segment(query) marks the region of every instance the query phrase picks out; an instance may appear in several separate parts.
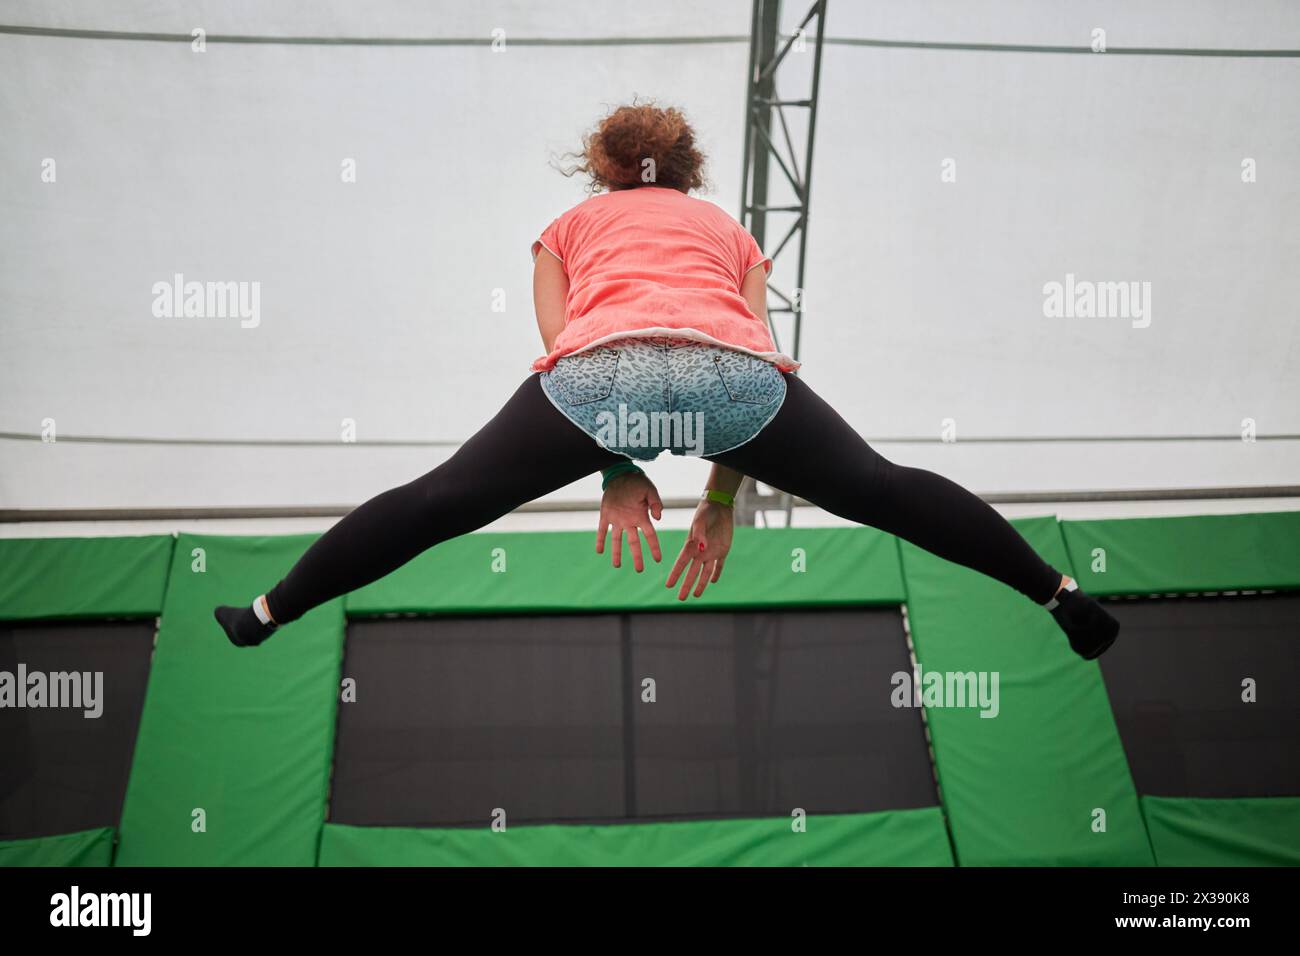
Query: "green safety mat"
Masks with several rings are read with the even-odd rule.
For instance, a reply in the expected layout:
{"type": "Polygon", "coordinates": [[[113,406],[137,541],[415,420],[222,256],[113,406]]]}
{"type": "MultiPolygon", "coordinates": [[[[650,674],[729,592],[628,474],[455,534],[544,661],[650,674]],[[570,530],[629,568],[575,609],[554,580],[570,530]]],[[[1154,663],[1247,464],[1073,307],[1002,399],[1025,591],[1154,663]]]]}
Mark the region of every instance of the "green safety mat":
{"type": "Polygon", "coordinates": [[[1269,588],[1284,589],[1300,587],[1300,512],[1061,522],[1076,578],[1084,590],[1097,595],[1172,593],[1269,588]]]}
{"type": "Polygon", "coordinates": [[[893,537],[864,528],[770,529],[738,528],[721,580],[710,586],[704,597],[680,603],[664,583],[685,539],[685,532],[666,531],[659,535],[664,561],[656,566],[646,550],[646,572],[637,575],[625,545],[622,569],[612,569],[609,554],[595,554],[595,532],[515,533],[475,533],[440,544],[385,578],[346,597],[347,614],[359,616],[390,612],[505,613],[688,609],[734,610],[774,607],[902,603],[903,590],[893,537]]]}
{"type": "Polygon", "coordinates": [[[326,825],[320,852],[321,866],[952,866],[952,858],[939,807],[862,814],[809,816],[804,833],[794,833],[789,818],[719,820],[601,825],[522,826],[495,833],[487,827],[472,829],[415,829],[326,825]]]}
{"type": "Polygon", "coordinates": [[[1300,866],[1300,797],[1217,799],[1179,798],[1143,796],[1142,806],[1157,864],[1163,866],[1300,866]]]}
{"type": "Polygon", "coordinates": [[[64,619],[82,617],[152,617],[160,613],[174,541],[172,535],[157,536],[0,539],[0,620],[64,619]]]}
{"type": "Polygon", "coordinates": [[[332,601],[286,627],[261,648],[232,647],[211,614],[218,603],[243,603],[273,586],[314,537],[231,537],[183,535],[178,539],[121,822],[116,865],[312,865],[324,816],[335,723],[344,623],[341,600],[332,601]]]}
{"type": "Polygon", "coordinates": [[[110,828],[100,828],[75,833],[0,842],[0,867],[103,867],[112,862],[114,829],[110,828]]]}
{"type": "MultiPolygon", "coordinates": [[[[921,671],[999,674],[999,713],[987,719],[975,708],[929,708],[926,713],[959,865],[1151,865],[1152,860],[1134,787],[1097,663],[1080,661],[1047,611],[1003,584],[901,542],[910,625],[921,671]]],[[[1069,567],[1057,522],[1050,517],[1012,522],[1040,554],[1062,571],[1069,567]]]]}
{"type": "MultiPolygon", "coordinates": [[[[313,865],[520,864],[581,865],[953,865],[1005,864],[1124,865],[1297,865],[1300,861],[1300,797],[1229,800],[1142,797],[1139,807],[1098,666],[1076,659],[1049,615],[1006,587],[869,528],[739,529],[724,578],[702,601],[679,604],[662,584],[684,534],[663,533],[664,562],[639,575],[594,553],[594,532],[476,534],[442,544],[379,582],[314,611],[259,649],[233,649],[210,616],[214,604],[248,602],[279,579],[315,536],[230,537],[195,535],[106,538],[0,539],[0,620],[162,616],[116,850],[111,829],[0,843],[0,865],[313,865]],[[520,826],[500,835],[486,830],[369,828],[324,824],[344,630],[344,613],[527,613],[680,609],[722,610],[889,604],[905,601],[922,671],[998,672],[999,716],[981,719],[976,708],[930,708],[927,714],[952,843],[938,808],[810,818],[807,834],[791,834],[789,820],[733,820],[569,826],[520,826]],[[195,810],[203,810],[204,832],[195,832],[195,810]]],[[[1300,587],[1300,512],[1101,521],[1017,520],[1016,526],[1044,556],[1097,595],[1300,587]]]]}

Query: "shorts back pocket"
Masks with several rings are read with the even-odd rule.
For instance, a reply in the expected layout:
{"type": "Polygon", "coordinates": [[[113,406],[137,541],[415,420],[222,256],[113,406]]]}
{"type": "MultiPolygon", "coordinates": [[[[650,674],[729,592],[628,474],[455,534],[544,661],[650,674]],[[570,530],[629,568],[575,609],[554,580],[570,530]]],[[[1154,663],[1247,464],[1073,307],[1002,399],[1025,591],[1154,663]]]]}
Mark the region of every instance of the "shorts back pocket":
{"type": "Polygon", "coordinates": [[[619,360],[619,350],[610,348],[597,348],[561,357],[549,373],[549,383],[555,395],[566,404],[575,406],[602,400],[608,397],[613,388],[619,360]]]}
{"type": "Polygon", "coordinates": [[[781,391],[782,384],[781,373],[771,364],[761,359],[743,353],[720,349],[713,356],[714,366],[731,401],[755,404],[767,404],[777,398],[781,391]]]}

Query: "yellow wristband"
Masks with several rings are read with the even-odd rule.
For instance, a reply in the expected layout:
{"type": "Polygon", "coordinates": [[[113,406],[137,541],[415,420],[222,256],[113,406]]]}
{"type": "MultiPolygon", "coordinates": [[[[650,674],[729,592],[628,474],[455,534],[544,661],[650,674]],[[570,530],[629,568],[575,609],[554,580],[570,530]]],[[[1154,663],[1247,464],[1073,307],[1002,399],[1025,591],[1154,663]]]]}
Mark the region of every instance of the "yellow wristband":
{"type": "Polygon", "coordinates": [[[734,507],[735,500],[734,496],[723,491],[710,489],[705,491],[702,497],[705,500],[715,502],[730,507],[734,507]]]}

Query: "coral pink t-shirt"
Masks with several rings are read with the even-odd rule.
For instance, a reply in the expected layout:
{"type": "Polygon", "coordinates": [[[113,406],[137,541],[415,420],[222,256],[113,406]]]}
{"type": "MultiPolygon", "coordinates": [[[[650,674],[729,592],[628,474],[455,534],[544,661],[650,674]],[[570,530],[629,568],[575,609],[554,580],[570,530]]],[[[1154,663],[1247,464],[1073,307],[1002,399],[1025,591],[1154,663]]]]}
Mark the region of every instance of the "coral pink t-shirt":
{"type": "Polygon", "coordinates": [[[552,352],[532,363],[533,371],[548,371],[560,357],[624,337],[672,335],[735,349],[765,359],[784,371],[794,371],[800,363],[777,351],[767,324],[750,310],[740,291],[745,274],[760,265],[769,274],[772,265],[749,232],[719,206],[666,187],[646,186],[594,195],[553,220],[531,246],[534,260],[543,246],[561,261],[569,281],[564,330],[556,338],[552,352]]]}

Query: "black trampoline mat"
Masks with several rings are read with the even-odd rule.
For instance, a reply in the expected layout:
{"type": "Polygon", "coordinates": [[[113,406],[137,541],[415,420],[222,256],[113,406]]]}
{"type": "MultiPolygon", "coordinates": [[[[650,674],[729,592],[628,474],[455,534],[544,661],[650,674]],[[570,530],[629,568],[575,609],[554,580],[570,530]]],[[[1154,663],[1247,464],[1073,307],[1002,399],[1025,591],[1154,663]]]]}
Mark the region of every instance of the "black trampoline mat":
{"type": "Polygon", "coordinates": [[[912,670],[900,613],[893,608],[874,610],[769,612],[736,614],[648,615],[631,616],[633,675],[637,682],[648,676],[657,680],[658,702],[636,705],[635,750],[637,812],[649,816],[677,816],[703,812],[732,815],[788,815],[795,806],[811,812],[863,812],[938,804],[920,711],[890,706],[891,674],[912,670]]]}
{"type": "Polygon", "coordinates": [[[1099,661],[1138,794],[1212,798],[1300,796],[1300,593],[1271,594],[1161,598],[1109,601],[1106,606],[1122,623],[1121,637],[1099,661]],[[1256,681],[1256,703],[1243,702],[1243,680],[1256,681]]]}
{"type": "Polygon", "coordinates": [[[340,706],[330,811],[331,821],[361,826],[485,826],[499,808],[510,822],[592,822],[789,815],[796,807],[811,813],[861,812],[938,804],[920,712],[890,706],[890,675],[911,666],[898,607],[751,613],[666,613],[354,620],[349,623],[343,676],[357,681],[357,701],[340,706]],[[643,700],[648,680],[653,680],[654,702],[643,700]]]}
{"type": "Polygon", "coordinates": [[[61,834],[118,825],[143,704],[154,642],[155,621],[111,622],[93,621],[50,624],[0,623],[0,671],[17,676],[21,663],[29,674],[101,673],[99,717],[86,717],[85,699],[80,707],[0,707],[0,840],[61,834]]]}
{"type": "Polygon", "coordinates": [[[619,620],[616,616],[488,617],[349,622],[343,676],[356,680],[356,703],[341,703],[330,806],[330,820],[343,823],[418,826],[439,823],[486,823],[497,808],[505,810],[508,820],[608,817],[622,814],[623,743],[619,620]]]}

